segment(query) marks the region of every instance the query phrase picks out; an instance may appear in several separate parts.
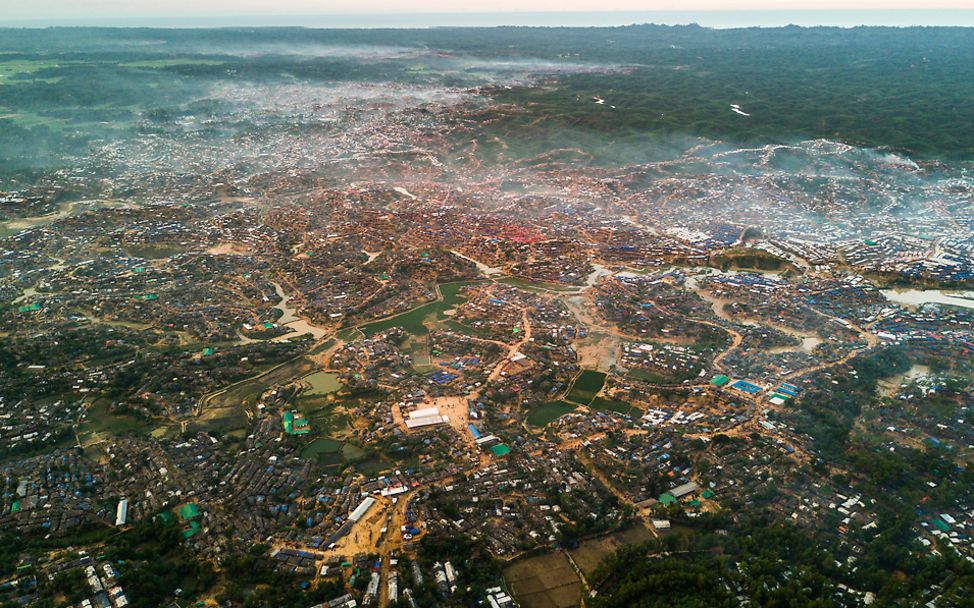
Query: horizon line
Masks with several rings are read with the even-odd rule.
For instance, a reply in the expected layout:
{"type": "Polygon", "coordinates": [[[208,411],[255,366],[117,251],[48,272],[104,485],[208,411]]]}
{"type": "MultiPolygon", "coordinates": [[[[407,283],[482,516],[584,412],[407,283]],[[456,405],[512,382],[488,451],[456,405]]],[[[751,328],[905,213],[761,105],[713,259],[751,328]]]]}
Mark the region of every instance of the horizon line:
{"type": "Polygon", "coordinates": [[[802,27],[974,27],[974,8],[914,8],[772,9],[741,8],[737,9],[702,10],[665,9],[640,11],[614,10],[598,11],[584,10],[463,11],[353,12],[321,12],[239,13],[231,15],[198,15],[85,16],[0,18],[0,27],[25,29],[67,27],[97,27],[183,29],[249,27],[291,27],[309,29],[424,29],[459,27],[619,27],[637,25],[655,25],[676,26],[697,25],[714,29],[728,29],[753,27],[770,28],[794,25],[802,27]],[[851,16],[870,17],[869,22],[848,21],[851,16]],[[903,18],[920,16],[932,18],[905,22],[903,18]],[[597,19],[583,24],[578,19],[587,15],[597,19]],[[640,16],[661,19],[648,21],[632,21],[640,16]],[[795,22],[784,17],[806,17],[795,22]],[[741,20],[747,17],[762,17],[754,21],[741,20]],[[831,17],[818,21],[806,20],[820,17],[831,17]],[[491,22],[470,22],[478,18],[491,22]]]}

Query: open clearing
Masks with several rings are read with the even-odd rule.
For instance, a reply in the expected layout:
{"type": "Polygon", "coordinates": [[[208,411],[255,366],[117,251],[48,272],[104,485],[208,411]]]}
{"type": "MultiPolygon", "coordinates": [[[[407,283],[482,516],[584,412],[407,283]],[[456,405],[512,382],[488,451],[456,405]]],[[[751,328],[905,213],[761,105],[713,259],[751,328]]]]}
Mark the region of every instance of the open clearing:
{"type": "Polygon", "coordinates": [[[519,560],[505,570],[504,575],[516,600],[524,608],[567,608],[578,606],[580,602],[581,584],[567,557],[562,553],[556,552],[519,560]]]}
{"type": "Polygon", "coordinates": [[[654,539],[654,534],[644,525],[638,523],[625,530],[622,530],[600,538],[587,540],[581,543],[577,548],[570,551],[571,556],[582,571],[586,578],[590,577],[592,573],[604,558],[621,547],[628,545],[635,545],[654,539]]]}

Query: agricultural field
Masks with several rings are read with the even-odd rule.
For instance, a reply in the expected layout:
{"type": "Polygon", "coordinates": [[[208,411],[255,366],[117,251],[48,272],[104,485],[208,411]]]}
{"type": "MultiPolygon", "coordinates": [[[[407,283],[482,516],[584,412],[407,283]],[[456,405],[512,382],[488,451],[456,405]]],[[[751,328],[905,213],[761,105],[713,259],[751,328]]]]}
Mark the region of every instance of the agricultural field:
{"type": "Polygon", "coordinates": [[[633,416],[637,416],[641,413],[640,409],[625,402],[612,399],[608,399],[603,397],[597,397],[590,402],[589,406],[594,409],[604,411],[610,411],[633,416]]]}
{"type": "Polygon", "coordinates": [[[583,541],[578,547],[569,551],[575,562],[586,577],[591,575],[605,557],[622,547],[629,545],[638,545],[655,538],[654,533],[641,523],[637,523],[626,529],[604,536],[583,541]]]}
{"type": "Polygon", "coordinates": [[[576,405],[565,401],[558,400],[545,403],[530,408],[527,418],[527,422],[533,427],[542,428],[563,415],[574,411],[577,407],[576,405]]]}
{"type": "Polygon", "coordinates": [[[554,552],[518,560],[504,571],[504,576],[515,598],[523,608],[567,608],[577,606],[580,598],[581,584],[567,557],[562,552],[554,552]]]}
{"type": "Polygon", "coordinates": [[[569,401],[584,405],[590,404],[603,387],[606,379],[606,374],[604,373],[591,370],[583,370],[574,383],[566,398],[569,401]]]}

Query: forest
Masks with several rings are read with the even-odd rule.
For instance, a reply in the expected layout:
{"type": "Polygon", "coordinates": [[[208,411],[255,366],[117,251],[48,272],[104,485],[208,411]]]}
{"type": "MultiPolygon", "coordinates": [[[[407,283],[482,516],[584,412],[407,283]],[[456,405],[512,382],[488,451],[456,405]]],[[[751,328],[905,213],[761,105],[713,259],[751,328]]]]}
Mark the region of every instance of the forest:
{"type": "Polygon", "coordinates": [[[688,535],[673,535],[639,546],[623,547],[604,561],[589,580],[599,592],[593,604],[596,608],[715,607],[750,605],[768,608],[823,608],[856,604],[855,589],[880,589],[874,596],[875,606],[921,606],[920,598],[938,581],[945,581],[938,606],[966,606],[974,587],[974,567],[948,548],[942,555],[931,557],[916,550],[910,539],[908,518],[883,517],[877,532],[853,562],[843,562],[834,538],[817,538],[807,531],[753,517],[732,529],[717,528],[688,535]]]}

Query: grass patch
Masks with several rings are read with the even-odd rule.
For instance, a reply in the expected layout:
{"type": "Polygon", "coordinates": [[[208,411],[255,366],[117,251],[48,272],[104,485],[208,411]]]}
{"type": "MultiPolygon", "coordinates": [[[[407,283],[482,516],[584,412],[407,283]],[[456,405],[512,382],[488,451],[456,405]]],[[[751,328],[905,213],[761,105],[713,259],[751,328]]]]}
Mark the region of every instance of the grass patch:
{"type": "Polygon", "coordinates": [[[300,453],[302,458],[308,458],[317,460],[318,456],[325,454],[337,454],[341,452],[342,448],[342,442],[328,437],[319,437],[307,445],[300,453]]]}
{"type": "Polygon", "coordinates": [[[569,401],[587,406],[597,394],[602,390],[606,378],[606,374],[592,370],[583,370],[575,382],[570,392],[565,398],[569,401]]]}
{"type": "Polygon", "coordinates": [[[592,576],[598,566],[607,556],[624,546],[639,545],[655,538],[652,532],[639,522],[626,529],[598,538],[586,540],[576,548],[569,551],[578,566],[587,577],[592,576]]]}
{"type": "Polygon", "coordinates": [[[485,329],[473,328],[454,319],[446,319],[443,323],[446,327],[455,332],[474,337],[490,339],[492,335],[490,331],[485,329]]]}
{"type": "Polygon", "coordinates": [[[647,382],[653,384],[679,384],[686,380],[695,378],[699,375],[699,370],[692,370],[684,374],[672,375],[666,375],[657,373],[647,369],[632,369],[625,374],[631,378],[647,382]]]}
{"type": "Polygon", "coordinates": [[[575,410],[578,407],[574,404],[559,400],[545,403],[531,408],[527,416],[527,422],[534,427],[541,428],[560,417],[575,410]]]}
{"type": "Polygon", "coordinates": [[[455,308],[466,300],[460,295],[460,291],[463,287],[478,283],[474,280],[440,284],[439,288],[443,299],[425,304],[406,312],[378,321],[364,325],[360,329],[362,333],[367,338],[397,326],[402,327],[413,336],[426,336],[429,332],[428,324],[444,323],[448,318],[443,312],[455,308]]]}
{"type": "Polygon", "coordinates": [[[342,406],[341,402],[331,401],[321,396],[301,396],[295,402],[295,406],[310,422],[314,431],[319,434],[326,435],[339,435],[351,428],[351,419],[342,406]]]}
{"type": "Polygon", "coordinates": [[[13,80],[23,80],[23,77],[43,69],[62,67],[58,62],[47,60],[35,60],[15,59],[6,61],[0,60],[0,85],[13,80]]]}
{"type": "Polygon", "coordinates": [[[158,427],[158,422],[134,414],[111,412],[109,408],[110,404],[105,400],[98,399],[88,408],[85,419],[81,424],[78,432],[83,442],[98,435],[105,434],[114,436],[125,435],[147,435],[158,427]]]}
{"type": "Polygon", "coordinates": [[[590,402],[590,407],[597,410],[614,412],[629,415],[635,417],[641,414],[641,410],[628,403],[620,401],[608,399],[601,397],[597,397],[590,402]]]}
{"type": "Polygon", "coordinates": [[[254,407],[260,395],[271,386],[289,381],[294,378],[310,372],[315,368],[315,364],[310,360],[304,357],[299,357],[257,376],[231,386],[224,392],[215,396],[206,403],[207,409],[211,407],[254,407]]]}

